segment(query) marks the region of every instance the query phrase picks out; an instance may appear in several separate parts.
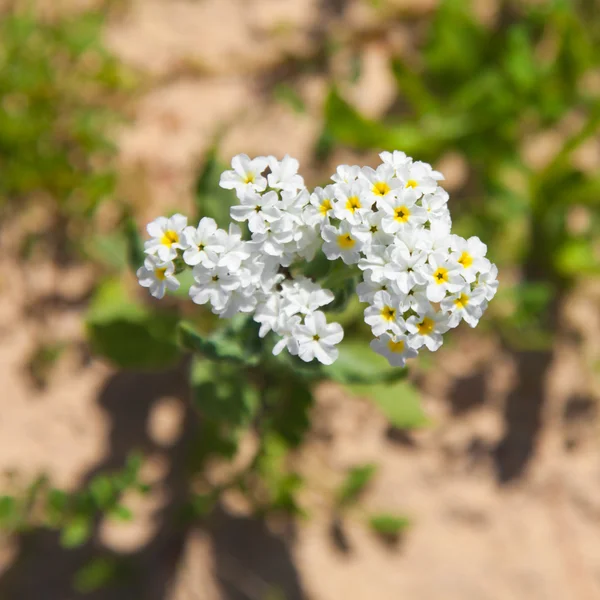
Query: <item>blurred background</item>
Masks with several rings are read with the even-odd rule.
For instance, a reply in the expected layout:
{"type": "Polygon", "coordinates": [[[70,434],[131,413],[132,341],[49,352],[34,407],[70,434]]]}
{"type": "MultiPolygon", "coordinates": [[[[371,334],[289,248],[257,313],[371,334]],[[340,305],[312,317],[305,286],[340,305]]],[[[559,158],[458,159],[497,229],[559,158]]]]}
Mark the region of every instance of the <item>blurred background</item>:
{"type": "MultiPolygon", "coordinates": [[[[397,600],[592,600],[600,597],[600,469],[598,412],[600,361],[600,5],[594,0],[67,0],[1,2],[0,7],[0,596],[2,600],[130,599],[151,600],[397,600]],[[171,211],[227,216],[227,199],[217,187],[218,174],[235,153],[294,155],[309,186],[323,184],[339,163],[374,165],[383,150],[399,149],[445,173],[456,233],[480,236],[499,268],[500,291],[477,329],[458,328],[437,353],[423,355],[410,366],[409,378],[391,386],[345,386],[332,382],[319,384],[290,421],[306,423],[302,444],[293,431],[283,446],[274,441],[260,466],[259,503],[250,501],[246,487],[221,488],[232,468],[247,461],[257,437],[250,430],[225,449],[201,430],[186,380],[187,364],[173,338],[176,318],[198,310],[175,297],[160,311],[137,286],[127,262],[132,239],[148,220],[171,211]]],[[[361,307],[352,304],[340,315],[360,364],[368,339],[360,325],[361,307]]]]}

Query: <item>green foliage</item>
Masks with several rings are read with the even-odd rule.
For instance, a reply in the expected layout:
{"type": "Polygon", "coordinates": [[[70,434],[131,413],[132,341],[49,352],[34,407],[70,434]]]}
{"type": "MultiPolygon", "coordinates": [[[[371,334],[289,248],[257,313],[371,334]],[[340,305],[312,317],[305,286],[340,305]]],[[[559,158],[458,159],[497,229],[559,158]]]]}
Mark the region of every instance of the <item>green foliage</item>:
{"type": "Polygon", "coordinates": [[[8,204],[15,209],[21,209],[23,201],[35,198],[52,199],[60,213],[73,217],[89,216],[100,202],[112,193],[116,176],[109,162],[115,150],[106,132],[116,119],[117,112],[112,108],[123,91],[131,88],[131,82],[115,59],[108,54],[101,45],[102,10],[81,13],[53,22],[39,18],[31,11],[7,13],[0,21],[0,95],[3,99],[3,109],[0,113],[0,206],[8,204]]]}
{"type": "Polygon", "coordinates": [[[163,368],[178,361],[181,355],[176,336],[178,317],[173,312],[152,310],[133,301],[120,282],[116,280],[108,280],[98,287],[90,304],[86,320],[88,338],[94,351],[103,356],[119,367],[147,369],[154,368],[163,368]]]}
{"type": "Polygon", "coordinates": [[[103,588],[112,582],[120,578],[124,571],[123,565],[119,563],[116,559],[109,557],[97,557],[90,561],[80,569],[76,573],[73,580],[73,588],[78,592],[84,594],[88,594],[103,588]]]}
{"type": "Polygon", "coordinates": [[[407,530],[410,525],[410,520],[403,516],[399,516],[386,513],[372,515],[369,519],[369,526],[374,532],[386,538],[395,537],[407,530]]]}
{"type": "Polygon", "coordinates": [[[419,393],[413,384],[407,381],[400,381],[392,384],[362,385],[355,385],[347,387],[349,391],[358,395],[367,397],[372,400],[385,416],[390,424],[400,429],[414,429],[426,426],[429,422],[421,406],[419,393]]]}
{"type": "Polygon", "coordinates": [[[357,502],[360,496],[365,490],[368,485],[377,472],[377,465],[373,464],[365,464],[367,465],[355,466],[349,470],[345,479],[338,492],[337,503],[340,508],[346,507],[357,502]]]}
{"type": "Polygon", "coordinates": [[[44,527],[60,531],[60,542],[66,548],[74,548],[86,543],[93,533],[96,520],[102,515],[123,520],[132,518],[132,512],[120,502],[123,494],[128,491],[147,492],[147,486],[139,479],[139,470],[141,466],[141,456],[132,454],[121,471],[101,474],[94,477],[85,488],[74,492],[68,492],[52,487],[46,477],[39,477],[23,491],[0,497],[0,527],[11,532],[25,531],[33,527],[44,527]]]}

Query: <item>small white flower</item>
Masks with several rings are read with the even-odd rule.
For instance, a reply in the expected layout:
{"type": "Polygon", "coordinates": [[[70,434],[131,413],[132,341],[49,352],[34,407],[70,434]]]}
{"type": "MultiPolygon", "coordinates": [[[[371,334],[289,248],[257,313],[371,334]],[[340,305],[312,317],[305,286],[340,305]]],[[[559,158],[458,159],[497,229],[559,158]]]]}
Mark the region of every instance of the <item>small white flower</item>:
{"type": "Polygon", "coordinates": [[[416,251],[412,253],[405,251],[399,246],[395,246],[391,252],[391,256],[392,260],[385,265],[384,272],[385,276],[396,284],[397,288],[402,294],[406,294],[416,285],[422,285],[426,283],[426,276],[422,269],[427,261],[428,255],[424,252],[416,251]]]}
{"type": "Polygon", "coordinates": [[[329,185],[324,188],[316,187],[314,191],[310,196],[310,203],[304,208],[303,215],[303,219],[306,224],[310,226],[319,225],[323,223],[328,224],[330,216],[333,216],[333,204],[335,200],[335,189],[333,185],[329,185]]]}
{"type": "Polygon", "coordinates": [[[357,285],[356,290],[358,297],[361,302],[372,303],[377,292],[384,291],[389,291],[389,282],[383,278],[379,281],[373,281],[370,269],[366,270],[363,275],[363,281],[357,285]]]}
{"type": "Polygon", "coordinates": [[[437,172],[433,171],[428,164],[419,161],[404,166],[398,169],[396,175],[401,180],[404,187],[413,189],[419,197],[424,194],[431,194],[435,192],[437,188],[437,182],[436,177],[442,175],[437,172]]]}
{"type": "Polygon", "coordinates": [[[322,236],[325,241],[323,245],[323,251],[329,260],[334,260],[341,257],[344,263],[349,264],[354,264],[359,262],[362,243],[353,235],[350,224],[346,222],[342,222],[339,228],[327,225],[322,229],[322,236]]]}
{"type": "Polygon", "coordinates": [[[201,265],[197,265],[193,270],[194,279],[196,283],[190,287],[190,296],[193,302],[201,305],[210,302],[215,310],[222,310],[226,304],[232,291],[240,286],[240,282],[239,278],[233,275],[224,267],[219,267],[212,269],[208,269],[201,265]]]}
{"type": "Polygon", "coordinates": [[[373,245],[388,247],[394,240],[393,236],[385,232],[382,227],[381,222],[385,214],[381,211],[368,211],[363,217],[362,223],[353,226],[352,231],[355,236],[363,243],[363,252],[365,252],[373,245]]]}
{"type": "Polygon", "coordinates": [[[401,186],[401,182],[395,178],[394,168],[386,164],[382,164],[375,170],[369,167],[364,167],[361,171],[360,175],[367,183],[365,191],[365,195],[371,199],[371,204],[377,202],[378,207],[381,201],[394,195],[394,191],[401,186]]]}
{"type": "Polygon", "coordinates": [[[271,188],[295,192],[304,187],[304,179],[298,174],[299,162],[295,159],[286,154],[281,161],[272,156],[268,157],[268,162],[271,172],[268,176],[268,184],[271,188]]]}
{"type": "Polygon", "coordinates": [[[254,233],[264,233],[270,224],[281,218],[281,212],[277,206],[279,198],[276,192],[272,191],[262,195],[250,190],[242,196],[240,205],[232,206],[230,210],[230,216],[237,221],[242,222],[247,221],[249,230],[254,233]]]}
{"type": "Polygon", "coordinates": [[[219,185],[225,189],[235,189],[238,196],[240,198],[249,191],[263,191],[266,189],[267,179],[261,175],[267,166],[268,162],[267,157],[258,157],[254,159],[250,159],[246,154],[240,154],[232,158],[231,165],[234,170],[225,171],[221,176],[219,185]]]}
{"type": "Polygon", "coordinates": [[[375,294],[372,305],[366,308],[364,312],[366,323],[371,326],[373,334],[377,337],[388,331],[398,334],[402,333],[405,329],[405,324],[398,302],[386,291],[380,291],[375,294]]]}
{"type": "Polygon", "coordinates": [[[457,326],[463,318],[472,328],[476,326],[483,313],[482,305],[485,301],[485,292],[481,289],[475,289],[473,292],[467,284],[463,290],[442,300],[441,305],[442,310],[450,314],[449,325],[452,328],[457,326]]]}
{"type": "Polygon", "coordinates": [[[489,271],[479,274],[477,280],[476,288],[483,290],[486,301],[491,301],[495,295],[497,291],[499,283],[497,279],[498,270],[495,264],[491,264],[489,271]]]}
{"type": "Polygon", "coordinates": [[[408,338],[408,343],[413,349],[418,349],[424,345],[431,351],[435,351],[443,344],[442,334],[446,332],[449,328],[447,316],[440,312],[435,312],[430,308],[426,313],[410,316],[406,322],[407,329],[411,334],[408,338]]]}
{"type": "Polygon", "coordinates": [[[418,356],[418,351],[409,346],[407,337],[401,334],[397,335],[392,335],[385,333],[379,337],[374,339],[370,343],[370,347],[377,353],[385,357],[391,366],[396,366],[401,367],[405,366],[406,359],[418,356]]]}
{"type": "Polygon", "coordinates": [[[349,184],[338,184],[335,188],[336,201],[333,208],[335,217],[341,220],[345,220],[352,224],[357,224],[362,222],[362,216],[371,211],[371,207],[374,200],[365,194],[365,181],[358,180],[349,184]]]}
{"type": "Polygon", "coordinates": [[[365,257],[360,259],[358,265],[360,269],[369,273],[370,279],[375,282],[389,281],[385,275],[386,268],[391,259],[391,247],[387,246],[372,245],[364,250],[365,257]]]}
{"type": "Polygon", "coordinates": [[[307,278],[302,277],[295,280],[294,285],[290,291],[282,291],[285,295],[288,303],[283,311],[288,315],[299,313],[305,315],[309,314],[315,311],[319,308],[332,302],[336,296],[329,290],[324,289],[316,283],[307,278]]]}
{"type": "Polygon", "coordinates": [[[158,299],[163,298],[167,290],[174,291],[179,288],[180,282],[174,277],[174,264],[170,261],[164,262],[154,256],[150,255],[145,258],[144,265],[138,269],[136,274],[141,286],[149,289],[151,295],[158,299]]]}
{"type": "Polygon", "coordinates": [[[343,183],[348,184],[356,181],[359,176],[361,170],[359,166],[339,165],[336,170],[336,174],[332,175],[331,179],[337,183],[343,183]]]}
{"type": "Polygon", "coordinates": [[[427,214],[425,210],[416,203],[417,197],[415,191],[409,188],[398,192],[393,196],[388,198],[379,205],[379,209],[383,211],[385,215],[381,222],[384,231],[391,234],[421,225],[427,220],[427,214]]]}
{"type": "Polygon", "coordinates": [[[298,314],[288,318],[279,318],[275,332],[282,337],[275,345],[272,351],[273,355],[279,355],[285,347],[291,355],[298,355],[299,350],[299,346],[296,334],[297,328],[300,326],[302,318],[298,314]]]}
{"type": "Polygon", "coordinates": [[[152,239],[145,241],[145,252],[149,254],[157,255],[161,261],[168,261],[177,258],[177,250],[185,248],[184,241],[182,238],[183,231],[187,225],[187,218],[180,214],[176,214],[169,218],[163,217],[159,217],[147,225],[147,230],[152,239]]]}
{"type": "Polygon", "coordinates": [[[426,278],[427,288],[427,297],[432,302],[440,302],[445,297],[446,292],[455,293],[462,289],[464,285],[464,280],[460,274],[461,267],[457,263],[440,253],[429,254],[428,263],[422,267],[422,271],[426,278]]]}
{"type": "Polygon", "coordinates": [[[243,260],[247,259],[250,255],[248,244],[242,238],[242,234],[240,228],[231,222],[228,233],[222,230],[217,230],[216,234],[218,243],[223,246],[223,250],[220,255],[218,265],[220,267],[224,267],[233,272],[239,269],[243,260]]]}
{"type": "Polygon", "coordinates": [[[434,193],[423,195],[420,200],[421,205],[426,211],[428,220],[431,222],[436,220],[449,218],[449,212],[447,206],[449,195],[444,189],[438,187],[434,193]]]}
{"type": "Polygon", "coordinates": [[[484,257],[487,251],[487,247],[478,237],[474,236],[466,240],[459,236],[453,235],[451,239],[451,247],[453,251],[451,258],[461,266],[461,274],[468,283],[474,282],[477,277],[477,273],[486,273],[491,267],[491,263],[484,257]]]}
{"type": "Polygon", "coordinates": [[[273,293],[264,301],[258,304],[253,317],[254,321],[260,324],[259,335],[260,338],[264,338],[270,331],[275,329],[279,320],[281,312],[281,305],[282,303],[280,294],[276,293],[273,293]]]}
{"type": "Polygon", "coordinates": [[[386,151],[387,152],[381,152],[379,155],[383,163],[392,167],[395,173],[404,168],[412,163],[412,158],[408,157],[405,153],[397,150],[396,150],[391,153],[386,151]]]}
{"type": "Polygon", "coordinates": [[[218,254],[224,251],[224,246],[218,243],[216,234],[217,230],[217,225],[213,218],[204,217],[200,221],[197,228],[190,226],[185,228],[183,232],[184,245],[186,249],[183,254],[183,259],[188,265],[193,266],[201,263],[207,267],[215,266],[218,260],[218,254]]]}
{"type": "Polygon", "coordinates": [[[294,331],[298,344],[298,356],[307,363],[315,358],[320,362],[326,365],[330,365],[337,359],[339,352],[335,347],[343,338],[344,333],[340,324],[336,323],[327,324],[325,316],[322,312],[318,311],[306,316],[303,325],[296,326],[294,331]]]}

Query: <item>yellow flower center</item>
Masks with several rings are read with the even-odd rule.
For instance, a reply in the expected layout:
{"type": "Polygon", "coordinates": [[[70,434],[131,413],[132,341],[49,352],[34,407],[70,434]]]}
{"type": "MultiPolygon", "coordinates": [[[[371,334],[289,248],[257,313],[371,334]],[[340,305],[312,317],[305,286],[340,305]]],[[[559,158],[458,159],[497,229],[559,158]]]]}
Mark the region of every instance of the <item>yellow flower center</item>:
{"type": "Polygon", "coordinates": [[[320,205],[319,211],[324,217],[332,208],[331,201],[328,199],[323,199],[320,205]]]}
{"type": "Polygon", "coordinates": [[[468,252],[464,251],[465,252],[462,252],[461,256],[458,261],[465,269],[469,267],[473,264],[473,258],[468,252]]]}
{"type": "Polygon", "coordinates": [[[429,317],[424,317],[422,321],[417,324],[419,334],[423,335],[427,335],[432,333],[435,325],[435,321],[429,317]]]}
{"type": "Polygon", "coordinates": [[[411,214],[409,209],[405,206],[401,206],[401,207],[396,208],[394,212],[394,218],[395,220],[403,223],[407,222],[411,214]]]}
{"type": "Polygon", "coordinates": [[[381,315],[385,320],[390,321],[394,320],[396,315],[396,310],[393,308],[389,306],[384,306],[384,307],[381,311],[381,315]]]}
{"type": "Polygon", "coordinates": [[[374,184],[372,189],[372,193],[376,195],[383,196],[390,192],[390,186],[385,182],[378,182],[374,184]]]}
{"type": "Polygon", "coordinates": [[[247,173],[243,181],[247,184],[254,183],[255,179],[255,177],[254,173],[247,173]]]}
{"type": "Polygon", "coordinates": [[[448,270],[442,267],[438,267],[436,271],[434,272],[433,277],[435,282],[439,285],[448,282],[448,270]]]}
{"type": "Polygon", "coordinates": [[[393,353],[401,353],[404,351],[405,345],[404,341],[394,341],[390,339],[388,342],[388,349],[393,353]]]}
{"type": "Polygon", "coordinates": [[[155,276],[157,280],[162,281],[166,279],[166,273],[167,267],[162,267],[164,268],[159,268],[155,269],[155,276]]]}
{"type": "Polygon", "coordinates": [[[351,236],[351,235],[347,233],[338,236],[337,240],[338,244],[342,249],[347,250],[353,248],[356,242],[351,236]]]}
{"type": "Polygon", "coordinates": [[[417,181],[413,179],[409,179],[406,183],[406,188],[415,188],[418,186],[418,182],[417,181]]]}
{"type": "Polygon", "coordinates": [[[459,309],[463,309],[466,307],[469,302],[469,297],[465,293],[461,293],[460,297],[454,300],[454,303],[458,310],[459,309]]]}
{"type": "Polygon", "coordinates": [[[347,199],[346,205],[346,209],[350,211],[352,213],[354,213],[356,209],[360,209],[361,207],[360,201],[358,197],[356,196],[352,196],[347,199]]]}
{"type": "Polygon", "coordinates": [[[161,243],[166,246],[170,246],[175,243],[179,243],[179,236],[177,232],[172,230],[167,230],[163,235],[161,239],[161,243]]]}

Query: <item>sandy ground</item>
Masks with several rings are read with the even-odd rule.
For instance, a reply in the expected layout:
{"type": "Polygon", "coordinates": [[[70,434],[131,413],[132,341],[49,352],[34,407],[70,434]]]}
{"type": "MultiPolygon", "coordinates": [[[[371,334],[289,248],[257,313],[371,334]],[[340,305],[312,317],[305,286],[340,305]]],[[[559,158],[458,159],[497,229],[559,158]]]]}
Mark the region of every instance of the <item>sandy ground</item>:
{"type": "MultiPolygon", "coordinates": [[[[182,458],[194,427],[180,370],[149,374],[118,372],[85,352],[81,320],[92,275],[85,267],[58,268],[50,263],[16,271],[9,236],[1,240],[1,271],[12,275],[0,280],[0,380],[4,389],[0,427],[0,466],[24,482],[45,471],[56,484],[72,488],[82,485],[100,470],[120,466],[131,449],[142,448],[148,458],[143,475],[156,486],[148,499],[130,498],[136,518],[132,524],[99,523],[92,541],[79,550],[61,550],[55,534],[37,530],[3,542],[0,554],[0,600],[67,600],[83,597],[71,589],[73,575],[96,553],[126,557],[134,574],[123,584],[85,596],[102,600],[371,600],[593,600],[600,597],[600,471],[597,398],[590,362],[598,356],[599,292],[592,287],[575,291],[562,310],[555,347],[547,351],[514,352],[477,332],[464,332],[439,353],[432,368],[414,374],[433,426],[411,434],[391,429],[372,405],[329,384],[319,389],[312,433],[296,460],[310,483],[302,499],[311,518],[295,522],[253,520],[234,499],[227,499],[207,526],[177,527],[173,523],[187,486],[182,458]],[[387,511],[409,515],[413,527],[395,543],[385,543],[370,532],[356,510],[339,521],[331,511],[331,493],[349,466],[376,461],[381,467],[363,499],[364,511],[387,511]],[[38,343],[47,339],[71,342],[43,390],[36,389],[24,366],[38,343]]],[[[323,75],[308,73],[296,80],[308,112],[300,114],[268,93],[291,57],[299,61],[318,53],[325,31],[377,31],[377,16],[366,2],[321,2],[317,0],[136,0],[107,27],[107,44],[126,62],[146,73],[151,83],[140,98],[133,123],[118,134],[123,182],[144,221],[165,209],[189,205],[193,175],[217,132],[222,134],[221,154],[289,153],[299,158],[309,181],[322,175],[327,166],[314,164],[311,151],[319,132],[319,107],[326,89],[323,75]]],[[[380,36],[364,36],[362,77],[345,90],[365,113],[374,116],[384,112],[393,99],[393,84],[385,61],[389,48],[409,44],[410,28],[400,24],[380,36]]],[[[398,10],[424,12],[430,3],[396,2],[398,10]]],[[[449,170],[450,189],[461,182],[461,164],[449,170]]]]}

